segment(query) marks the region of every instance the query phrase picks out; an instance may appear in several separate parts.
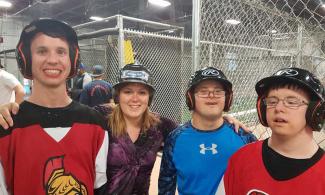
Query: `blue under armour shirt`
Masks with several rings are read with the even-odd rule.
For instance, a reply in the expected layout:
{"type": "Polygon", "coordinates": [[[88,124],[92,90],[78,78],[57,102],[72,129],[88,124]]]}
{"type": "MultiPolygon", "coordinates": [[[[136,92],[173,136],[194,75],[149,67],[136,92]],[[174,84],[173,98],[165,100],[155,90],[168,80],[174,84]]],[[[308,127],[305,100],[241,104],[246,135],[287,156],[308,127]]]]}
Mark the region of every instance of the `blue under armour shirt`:
{"type": "Polygon", "coordinates": [[[245,134],[241,131],[240,135],[236,133],[231,125],[225,122],[222,126],[217,129],[210,131],[202,131],[194,128],[190,122],[189,122],[174,130],[167,139],[163,156],[159,181],[159,194],[173,194],[175,186],[169,184],[177,181],[178,191],[180,195],[190,194],[197,195],[205,195],[214,194],[225,171],[229,157],[243,145],[256,139],[252,134],[245,134]],[[167,185],[163,185],[165,181],[167,185]]]}

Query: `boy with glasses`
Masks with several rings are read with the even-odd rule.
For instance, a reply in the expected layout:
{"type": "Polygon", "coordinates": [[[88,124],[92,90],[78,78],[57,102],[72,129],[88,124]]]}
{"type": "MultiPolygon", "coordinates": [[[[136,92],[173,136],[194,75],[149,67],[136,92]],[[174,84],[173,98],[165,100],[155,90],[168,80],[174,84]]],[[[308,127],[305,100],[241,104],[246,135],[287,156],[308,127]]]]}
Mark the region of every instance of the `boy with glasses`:
{"type": "Polygon", "coordinates": [[[271,128],[272,132],[271,137],[263,141],[260,141],[242,148],[230,159],[228,167],[224,177],[224,184],[226,195],[239,195],[244,194],[250,195],[261,194],[259,195],[275,194],[279,195],[286,194],[304,195],[308,194],[319,195],[325,194],[325,165],[324,150],[320,148],[313,138],[313,131],[320,131],[324,123],[325,112],[324,93],[324,87],[314,75],[304,69],[294,68],[286,68],[278,71],[271,76],[263,79],[258,82],[255,87],[258,95],[257,108],[260,121],[263,125],[271,128]]]}
{"type": "Polygon", "coordinates": [[[189,81],[188,88],[186,95],[186,102],[189,109],[193,111],[191,120],[173,131],[166,140],[164,147],[159,179],[159,194],[168,195],[174,195],[177,183],[179,194],[203,194],[205,195],[214,194],[223,175],[226,168],[229,157],[242,146],[257,139],[251,134],[246,134],[241,129],[237,135],[232,126],[223,119],[223,111],[229,111],[232,100],[232,84],[225,76],[222,71],[212,67],[208,67],[200,70],[196,71],[189,81]]]}

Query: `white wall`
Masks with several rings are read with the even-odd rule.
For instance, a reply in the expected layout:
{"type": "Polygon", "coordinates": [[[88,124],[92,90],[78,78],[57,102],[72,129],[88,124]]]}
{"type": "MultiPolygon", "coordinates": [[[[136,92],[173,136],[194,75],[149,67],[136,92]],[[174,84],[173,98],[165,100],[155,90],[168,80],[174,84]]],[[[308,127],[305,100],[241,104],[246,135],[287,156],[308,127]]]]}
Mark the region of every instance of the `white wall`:
{"type": "MultiPolygon", "coordinates": [[[[0,18],[0,34],[3,38],[3,43],[0,43],[0,51],[11,49],[15,49],[17,44],[19,40],[20,34],[24,26],[28,24],[27,18],[13,17],[4,17],[0,18]]],[[[13,74],[21,81],[22,81],[22,77],[19,72],[17,65],[17,62],[16,62],[14,53],[10,53],[7,57],[4,57],[4,55],[1,55],[1,61],[7,71],[13,74]]]]}

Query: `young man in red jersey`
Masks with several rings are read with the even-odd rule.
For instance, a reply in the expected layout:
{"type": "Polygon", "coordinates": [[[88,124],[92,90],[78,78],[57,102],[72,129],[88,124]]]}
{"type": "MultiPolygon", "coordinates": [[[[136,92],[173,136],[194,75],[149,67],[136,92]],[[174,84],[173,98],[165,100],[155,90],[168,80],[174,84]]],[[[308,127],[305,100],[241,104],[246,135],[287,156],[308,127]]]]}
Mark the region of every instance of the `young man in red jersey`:
{"type": "Polygon", "coordinates": [[[31,23],[24,28],[17,46],[16,56],[19,68],[24,77],[33,80],[33,88],[31,96],[25,101],[21,103],[19,113],[13,116],[14,125],[7,130],[0,126],[0,162],[4,171],[6,190],[11,194],[31,194],[35,195],[54,194],[80,194],[84,195],[101,193],[107,181],[106,174],[106,167],[108,144],[108,136],[104,129],[105,123],[100,114],[89,108],[71,100],[67,93],[66,86],[66,79],[75,75],[79,65],[79,47],[76,33],[70,26],[63,22],[51,19],[39,19],[31,23]]]}
{"type": "MultiPolygon", "coordinates": [[[[234,154],[230,160],[224,178],[224,187],[227,195],[270,195],[268,194],[285,195],[289,194],[302,195],[310,194],[317,195],[321,195],[325,194],[325,163],[324,150],[320,148],[313,138],[313,131],[320,131],[324,123],[325,107],[324,98],[324,87],[316,77],[306,70],[298,68],[286,68],[278,71],[271,76],[263,79],[258,82],[255,87],[258,95],[257,108],[260,121],[263,125],[271,128],[272,134],[270,138],[244,147],[234,154]]],[[[221,185],[217,193],[222,194],[221,185]]]]}

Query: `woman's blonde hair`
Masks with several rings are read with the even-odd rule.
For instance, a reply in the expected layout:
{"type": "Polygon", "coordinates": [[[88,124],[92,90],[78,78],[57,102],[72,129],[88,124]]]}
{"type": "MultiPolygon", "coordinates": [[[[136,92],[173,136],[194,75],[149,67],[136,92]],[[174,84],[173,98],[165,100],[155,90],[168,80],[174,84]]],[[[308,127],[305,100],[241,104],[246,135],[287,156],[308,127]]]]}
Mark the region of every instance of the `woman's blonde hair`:
{"type": "MultiPolygon", "coordinates": [[[[120,105],[117,105],[114,109],[112,113],[110,115],[108,120],[109,124],[108,124],[111,130],[112,134],[112,136],[117,137],[119,137],[127,134],[126,128],[126,124],[123,112],[122,111],[120,105]]],[[[159,117],[155,114],[149,111],[149,108],[147,108],[143,114],[142,118],[142,122],[141,131],[146,132],[149,128],[158,124],[160,120],[159,121],[159,117]]]]}

